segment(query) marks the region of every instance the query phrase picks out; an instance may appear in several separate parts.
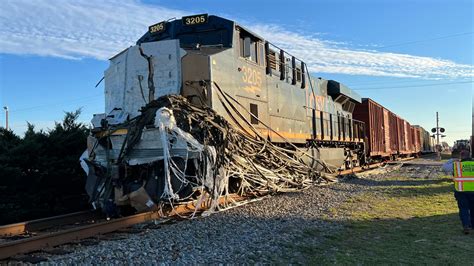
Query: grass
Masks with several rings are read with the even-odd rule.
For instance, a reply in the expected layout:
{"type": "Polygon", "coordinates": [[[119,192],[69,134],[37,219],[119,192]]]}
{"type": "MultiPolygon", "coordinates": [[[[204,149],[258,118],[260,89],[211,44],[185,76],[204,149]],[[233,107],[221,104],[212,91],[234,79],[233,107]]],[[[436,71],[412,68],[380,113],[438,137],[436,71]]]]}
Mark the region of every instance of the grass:
{"type": "Polygon", "coordinates": [[[323,234],[316,229],[305,231],[307,237],[320,237],[324,240],[318,244],[301,246],[295,243],[292,248],[302,253],[309,264],[437,264],[474,264],[474,235],[463,235],[461,229],[456,202],[452,192],[452,184],[449,178],[433,179],[418,179],[399,177],[389,180],[379,181],[373,190],[348,200],[324,219],[332,222],[344,224],[343,229],[330,233],[323,234]],[[341,213],[350,218],[346,221],[341,221],[337,219],[341,213]]]}
{"type": "MultiPolygon", "coordinates": [[[[441,155],[441,160],[448,160],[453,158],[451,152],[445,153],[447,152],[443,152],[439,155],[441,155]]],[[[457,159],[457,157],[460,155],[453,157],[457,159]]]]}

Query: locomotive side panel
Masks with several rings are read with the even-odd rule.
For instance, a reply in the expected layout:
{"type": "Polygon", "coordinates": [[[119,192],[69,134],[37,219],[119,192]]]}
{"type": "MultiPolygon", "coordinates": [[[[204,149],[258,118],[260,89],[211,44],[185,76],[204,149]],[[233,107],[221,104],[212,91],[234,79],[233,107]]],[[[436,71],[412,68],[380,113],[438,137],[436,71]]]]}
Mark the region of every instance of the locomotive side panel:
{"type": "Polygon", "coordinates": [[[269,96],[269,106],[270,124],[272,128],[280,133],[270,132],[271,140],[277,142],[283,142],[283,139],[279,135],[295,143],[306,143],[311,137],[311,125],[306,113],[304,106],[305,100],[305,90],[275,79],[276,77],[267,77],[269,96]]]}
{"type": "MultiPolygon", "coordinates": [[[[269,64],[268,73],[265,74],[269,96],[269,108],[270,124],[279,134],[270,131],[270,137],[273,142],[285,142],[280,136],[296,143],[305,143],[312,138],[312,125],[311,121],[312,117],[309,117],[305,106],[307,102],[307,89],[310,85],[306,84],[306,90],[302,85],[302,74],[301,69],[296,67],[296,62],[294,72],[293,69],[293,62],[290,57],[280,50],[275,47],[267,47],[267,57],[266,64],[269,64]]],[[[305,73],[305,79],[308,80],[309,76],[305,73]]]]}
{"type": "Polygon", "coordinates": [[[268,95],[266,81],[264,78],[264,68],[257,63],[241,57],[238,48],[238,39],[234,40],[234,44],[232,48],[222,52],[212,55],[210,60],[211,64],[211,76],[212,82],[217,84],[223,92],[233,98],[236,102],[230,99],[231,103],[246,120],[244,122],[235,111],[229,110],[233,118],[229,117],[228,111],[221,102],[222,96],[214,84],[212,84],[212,108],[225,117],[230,122],[234,124],[233,119],[237,119],[242,127],[250,133],[252,132],[251,127],[256,128],[261,136],[268,136],[268,131],[264,124],[269,125],[268,110],[268,95]],[[247,121],[251,124],[249,125],[245,122],[247,121]]]}

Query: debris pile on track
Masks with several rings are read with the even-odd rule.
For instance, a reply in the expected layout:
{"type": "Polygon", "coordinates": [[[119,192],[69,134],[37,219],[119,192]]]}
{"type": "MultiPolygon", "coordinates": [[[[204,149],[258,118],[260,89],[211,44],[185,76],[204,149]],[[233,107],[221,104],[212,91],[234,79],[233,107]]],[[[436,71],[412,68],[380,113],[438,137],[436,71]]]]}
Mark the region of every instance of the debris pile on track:
{"type": "MultiPolygon", "coordinates": [[[[152,124],[159,129],[164,153],[165,187],[162,199],[167,199],[171,204],[176,200],[180,200],[178,193],[174,192],[170,180],[172,176],[177,178],[186,185],[190,183],[208,193],[210,200],[210,210],[219,210],[219,197],[228,195],[232,189],[232,184],[238,184],[235,192],[242,194],[262,194],[287,191],[306,188],[311,185],[335,181],[332,176],[316,170],[303,162],[302,157],[306,156],[312,159],[324,169],[330,171],[325,163],[316,159],[301,149],[288,142],[285,148],[274,144],[259,135],[258,131],[248,122],[235,106],[238,102],[225,93],[215,84],[219,93],[219,99],[237,127],[236,128],[210,108],[203,108],[192,105],[184,97],[176,95],[163,96],[142,108],[142,114],[130,123],[125,147],[119,161],[131,151],[140,138],[145,126],[152,124]],[[191,176],[186,173],[186,164],[184,170],[177,165],[169,155],[169,150],[177,138],[186,139],[188,151],[200,153],[198,159],[194,159],[194,166],[197,170],[195,175],[191,176]],[[244,121],[245,125],[240,124],[239,121],[244,121]]],[[[198,202],[207,199],[204,192],[198,202]]]]}

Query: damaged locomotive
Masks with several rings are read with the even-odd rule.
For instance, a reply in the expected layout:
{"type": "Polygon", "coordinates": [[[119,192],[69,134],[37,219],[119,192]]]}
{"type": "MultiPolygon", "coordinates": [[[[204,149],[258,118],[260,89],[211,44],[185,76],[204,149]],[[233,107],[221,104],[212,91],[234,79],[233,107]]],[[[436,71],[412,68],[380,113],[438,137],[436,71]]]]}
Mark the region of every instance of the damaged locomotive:
{"type": "Polygon", "coordinates": [[[215,161],[220,152],[226,152],[199,140],[191,132],[196,130],[196,123],[184,130],[180,128],[171,108],[156,104],[166,95],[179,95],[192,106],[210,109],[223,118],[234,128],[263,141],[264,145],[291,150],[289,157],[302,153],[307,155],[298,157],[298,161],[302,161],[310,168],[320,171],[354,167],[365,164],[364,124],[351,118],[356,104],[361,102],[361,96],[339,82],[310,76],[307,66],[304,62],[233,21],[216,16],[201,14],[154,24],[134,45],[112,57],[104,76],[105,88],[105,113],[94,115],[92,122],[93,128],[88,140],[88,147],[81,159],[81,163],[88,175],[86,189],[94,207],[100,207],[110,214],[116,211],[117,206],[131,206],[140,211],[152,209],[161,202],[172,200],[177,201],[192,198],[200,188],[219,187],[219,192],[239,189],[239,178],[232,178],[233,184],[211,175],[223,176],[215,161]],[[207,169],[203,169],[202,161],[208,162],[207,169]],[[229,109],[229,99],[235,102],[229,109]]]}

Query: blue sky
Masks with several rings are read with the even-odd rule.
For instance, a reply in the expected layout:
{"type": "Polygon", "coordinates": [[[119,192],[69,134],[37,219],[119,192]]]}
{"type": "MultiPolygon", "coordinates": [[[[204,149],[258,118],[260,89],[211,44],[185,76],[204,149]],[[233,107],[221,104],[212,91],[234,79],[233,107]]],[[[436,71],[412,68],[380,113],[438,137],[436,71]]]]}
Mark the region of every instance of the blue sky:
{"type": "MultiPolygon", "coordinates": [[[[456,139],[469,137],[471,129],[471,110],[473,86],[474,9],[472,1],[401,1],[344,1],[340,0],[312,1],[226,1],[208,0],[162,1],[106,0],[102,1],[70,0],[57,1],[3,0],[0,12],[0,104],[10,106],[10,125],[19,135],[23,134],[28,120],[39,128],[50,128],[55,121],[61,120],[64,111],[83,110],[82,121],[89,121],[93,113],[104,112],[103,86],[94,87],[108,65],[107,59],[135,42],[147,30],[147,26],[169,18],[198,13],[215,14],[236,20],[307,62],[313,75],[340,81],[359,92],[362,96],[373,99],[414,124],[419,124],[428,129],[434,126],[436,110],[440,112],[441,125],[447,129],[447,140],[450,145],[456,139]]],[[[0,123],[4,126],[5,120],[2,113],[0,123]]]]}

